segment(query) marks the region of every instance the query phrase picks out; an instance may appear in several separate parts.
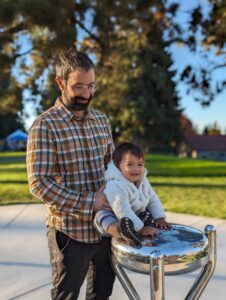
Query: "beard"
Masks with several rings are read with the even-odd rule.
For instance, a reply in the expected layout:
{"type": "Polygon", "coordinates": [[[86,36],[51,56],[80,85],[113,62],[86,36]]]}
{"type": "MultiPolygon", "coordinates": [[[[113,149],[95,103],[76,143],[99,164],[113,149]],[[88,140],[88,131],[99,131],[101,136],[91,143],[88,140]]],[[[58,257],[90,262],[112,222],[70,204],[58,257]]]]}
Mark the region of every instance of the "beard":
{"type": "Polygon", "coordinates": [[[62,100],[64,104],[69,110],[74,111],[85,111],[88,107],[91,100],[93,96],[91,94],[89,98],[85,98],[80,96],[70,97],[68,96],[67,92],[64,92],[63,94],[63,98],[62,100]],[[85,100],[88,102],[84,103],[80,101],[84,101],[85,100]]]}

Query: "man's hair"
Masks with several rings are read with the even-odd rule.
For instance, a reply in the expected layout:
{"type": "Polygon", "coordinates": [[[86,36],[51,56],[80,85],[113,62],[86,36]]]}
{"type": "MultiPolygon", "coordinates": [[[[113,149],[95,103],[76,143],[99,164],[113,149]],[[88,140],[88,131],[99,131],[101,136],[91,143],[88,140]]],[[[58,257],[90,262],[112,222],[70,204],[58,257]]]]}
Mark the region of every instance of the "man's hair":
{"type": "Polygon", "coordinates": [[[67,81],[68,78],[70,73],[76,70],[83,70],[88,71],[93,68],[94,68],[94,65],[90,58],[84,53],[79,51],[77,51],[75,47],[71,47],[70,49],[58,52],[55,63],[56,75],[57,76],[61,77],[63,80],[67,81]]]}
{"type": "Polygon", "coordinates": [[[127,143],[123,143],[117,146],[113,153],[113,161],[115,165],[119,168],[119,166],[125,154],[130,153],[136,157],[140,158],[144,158],[144,152],[141,146],[137,144],[129,142],[125,142],[127,143]]]}

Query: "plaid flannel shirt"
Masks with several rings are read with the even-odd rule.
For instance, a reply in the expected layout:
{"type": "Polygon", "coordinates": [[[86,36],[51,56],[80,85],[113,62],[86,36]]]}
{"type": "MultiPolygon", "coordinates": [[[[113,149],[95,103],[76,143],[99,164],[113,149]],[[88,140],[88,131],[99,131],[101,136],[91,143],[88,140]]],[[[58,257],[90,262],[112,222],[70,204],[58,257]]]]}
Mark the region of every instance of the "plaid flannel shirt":
{"type": "Polygon", "coordinates": [[[113,149],[113,144],[110,126],[108,121],[105,115],[92,109],[88,109],[87,113],[84,120],[79,120],[57,99],[55,105],[38,117],[33,124],[29,132],[27,148],[27,166],[29,186],[32,194],[44,202],[47,207],[47,225],[51,226],[65,233],[75,240],[86,243],[94,243],[100,241],[101,237],[96,231],[93,225],[93,209],[95,193],[104,183],[104,173],[106,164],[110,161],[113,149]]]}

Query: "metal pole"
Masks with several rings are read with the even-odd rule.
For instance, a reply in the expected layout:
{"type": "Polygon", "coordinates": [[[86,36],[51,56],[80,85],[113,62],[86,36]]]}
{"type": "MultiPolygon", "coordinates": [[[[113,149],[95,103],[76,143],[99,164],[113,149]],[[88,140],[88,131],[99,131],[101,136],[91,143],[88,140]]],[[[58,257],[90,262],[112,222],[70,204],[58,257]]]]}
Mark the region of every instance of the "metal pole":
{"type": "Polygon", "coordinates": [[[111,259],[113,268],[117,277],[128,296],[130,300],[141,300],[141,299],[132,283],[124,270],[119,264],[116,259],[114,255],[112,253],[111,259]]]}
{"type": "Polygon", "coordinates": [[[150,286],[151,300],[163,300],[165,299],[164,294],[164,265],[163,254],[159,251],[156,250],[151,253],[150,258],[150,286]]]}
{"type": "Polygon", "coordinates": [[[195,300],[199,299],[207,284],[214,271],[216,263],[216,231],[213,225],[207,225],[205,228],[205,233],[208,238],[209,246],[209,260],[205,266],[204,266],[193,285],[187,295],[185,299],[186,300],[195,300]]]}

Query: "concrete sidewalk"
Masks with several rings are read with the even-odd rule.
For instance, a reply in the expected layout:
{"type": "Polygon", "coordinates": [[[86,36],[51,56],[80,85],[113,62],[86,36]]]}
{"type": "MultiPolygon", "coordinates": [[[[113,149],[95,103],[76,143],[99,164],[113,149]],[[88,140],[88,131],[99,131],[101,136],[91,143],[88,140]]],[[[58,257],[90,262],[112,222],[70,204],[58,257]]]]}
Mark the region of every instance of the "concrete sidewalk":
{"type": "MultiPolygon", "coordinates": [[[[50,300],[50,295],[49,291],[51,286],[51,270],[49,264],[49,256],[45,231],[45,207],[41,204],[35,205],[24,205],[2,206],[0,208],[0,300],[20,299],[27,300],[50,300]]],[[[181,214],[171,213],[167,213],[168,221],[181,224],[194,226],[204,231],[205,225],[210,224],[214,225],[217,230],[217,264],[215,272],[200,299],[203,300],[211,300],[216,298],[219,300],[225,299],[226,289],[226,222],[225,220],[181,214]]],[[[183,300],[199,272],[200,271],[178,276],[169,276],[165,277],[165,296],[166,300],[183,300]]],[[[142,299],[150,299],[149,279],[147,275],[143,275],[128,271],[129,276],[137,289],[142,299]]],[[[114,287],[114,291],[111,299],[127,300],[128,298],[117,279],[114,287]]],[[[84,283],[78,300],[84,300],[85,284],[84,283]]]]}

